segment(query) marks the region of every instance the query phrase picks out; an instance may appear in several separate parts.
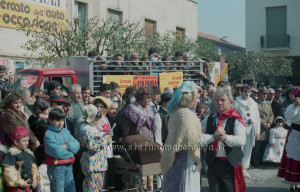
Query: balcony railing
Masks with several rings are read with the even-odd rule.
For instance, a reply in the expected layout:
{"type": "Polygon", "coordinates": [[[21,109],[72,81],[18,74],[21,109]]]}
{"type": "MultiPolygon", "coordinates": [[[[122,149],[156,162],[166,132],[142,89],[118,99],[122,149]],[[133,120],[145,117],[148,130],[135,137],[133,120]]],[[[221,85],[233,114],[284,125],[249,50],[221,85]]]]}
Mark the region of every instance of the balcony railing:
{"type": "Polygon", "coordinates": [[[276,35],[265,35],[260,37],[261,48],[289,48],[290,42],[290,35],[286,34],[280,34],[276,35]]]}

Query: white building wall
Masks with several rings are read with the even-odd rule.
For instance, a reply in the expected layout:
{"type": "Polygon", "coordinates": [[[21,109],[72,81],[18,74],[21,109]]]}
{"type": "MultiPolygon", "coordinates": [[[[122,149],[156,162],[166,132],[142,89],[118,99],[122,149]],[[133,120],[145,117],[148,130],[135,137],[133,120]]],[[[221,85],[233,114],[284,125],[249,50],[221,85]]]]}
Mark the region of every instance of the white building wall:
{"type": "Polygon", "coordinates": [[[250,51],[261,50],[260,41],[260,36],[266,35],[266,7],[287,6],[287,34],[290,35],[290,51],[279,51],[275,52],[283,56],[300,56],[300,25],[298,24],[300,20],[300,10],[299,12],[300,4],[300,0],[246,0],[246,51],[250,51]]]}
{"type": "MultiPolygon", "coordinates": [[[[84,3],[88,3],[88,17],[98,16],[100,18],[106,19],[108,14],[108,9],[117,10],[123,12],[123,21],[128,20],[131,22],[137,21],[141,21],[141,24],[144,25],[144,20],[147,19],[153,20],[157,22],[156,32],[163,33],[169,30],[175,31],[176,27],[185,28],[185,35],[190,38],[197,38],[197,18],[198,4],[191,0],[76,0],[84,3]]],[[[20,47],[30,39],[25,36],[24,32],[18,31],[14,29],[0,27],[0,40],[1,44],[0,49],[0,57],[13,57],[11,58],[23,57],[25,50],[20,47]]],[[[66,0],[67,3],[66,8],[67,18],[71,19],[76,16],[75,0],[70,0],[66,0]]],[[[38,57],[38,53],[34,53],[34,57],[38,57]]]]}

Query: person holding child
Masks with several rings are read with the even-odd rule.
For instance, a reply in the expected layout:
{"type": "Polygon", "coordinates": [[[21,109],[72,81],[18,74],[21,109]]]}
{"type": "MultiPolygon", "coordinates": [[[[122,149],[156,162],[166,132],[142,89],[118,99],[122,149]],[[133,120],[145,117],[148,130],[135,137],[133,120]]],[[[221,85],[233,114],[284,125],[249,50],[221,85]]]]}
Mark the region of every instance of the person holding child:
{"type": "Polygon", "coordinates": [[[23,127],[18,127],[13,130],[11,136],[13,144],[8,151],[8,152],[2,162],[4,169],[4,175],[7,186],[6,191],[9,192],[30,192],[37,187],[37,185],[39,182],[39,175],[37,167],[35,158],[33,152],[28,148],[29,142],[29,132],[23,127]]]}
{"type": "Polygon", "coordinates": [[[286,138],[288,131],[288,130],[284,128],[285,119],[280,116],[279,116],[274,120],[274,124],[277,125],[270,130],[269,142],[267,145],[263,159],[264,162],[269,162],[280,163],[284,148],[284,143],[285,145],[286,138]]]}
{"type": "Polygon", "coordinates": [[[63,127],[66,115],[61,109],[52,109],[49,114],[48,118],[49,124],[48,129],[45,134],[44,141],[46,157],[46,163],[48,167],[47,173],[50,181],[51,192],[72,192],[76,191],[74,178],[73,175],[73,165],[75,161],[74,155],[78,152],[80,146],[79,142],[75,139],[67,129],[63,127]]]}
{"type": "Polygon", "coordinates": [[[99,130],[96,126],[99,122],[102,116],[103,111],[99,110],[95,106],[90,104],[84,108],[84,113],[86,120],[81,126],[81,132],[79,140],[84,147],[84,151],[81,158],[81,167],[83,172],[85,176],[83,183],[83,191],[86,192],[102,191],[102,189],[104,182],[105,172],[107,171],[108,167],[106,150],[106,146],[110,144],[112,135],[110,131],[106,133],[99,130]]]}

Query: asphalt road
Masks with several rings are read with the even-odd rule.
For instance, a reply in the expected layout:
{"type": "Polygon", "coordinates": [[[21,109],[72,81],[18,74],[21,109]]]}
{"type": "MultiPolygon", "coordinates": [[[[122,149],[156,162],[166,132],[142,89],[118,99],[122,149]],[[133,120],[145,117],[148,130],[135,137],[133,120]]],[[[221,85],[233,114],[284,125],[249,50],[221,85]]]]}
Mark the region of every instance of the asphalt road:
{"type": "MultiPolygon", "coordinates": [[[[278,168],[270,166],[263,166],[262,168],[249,170],[248,172],[251,176],[251,178],[249,178],[245,179],[247,188],[246,192],[288,192],[289,186],[289,184],[282,182],[282,180],[276,176],[277,174],[278,168]]],[[[208,192],[208,185],[207,178],[203,177],[205,178],[202,178],[202,188],[201,192],[208,192]]]]}

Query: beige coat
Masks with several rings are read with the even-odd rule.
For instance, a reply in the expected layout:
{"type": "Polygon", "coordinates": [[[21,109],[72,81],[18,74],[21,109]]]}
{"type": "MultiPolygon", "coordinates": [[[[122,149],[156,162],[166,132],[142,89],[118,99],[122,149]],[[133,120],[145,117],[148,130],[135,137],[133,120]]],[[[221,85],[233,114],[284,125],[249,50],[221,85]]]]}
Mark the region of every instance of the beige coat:
{"type": "Polygon", "coordinates": [[[265,101],[264,107],[257,99],[259,113],[260,117],[261,124],[260,139],[265,141],[269,139],[269,130],[271,129],[266,129],[264,126],[265,123],[270,123],[272,125],[274,118],[274,116],[272,110],[271,103],[267,101],[265,101]]]}

